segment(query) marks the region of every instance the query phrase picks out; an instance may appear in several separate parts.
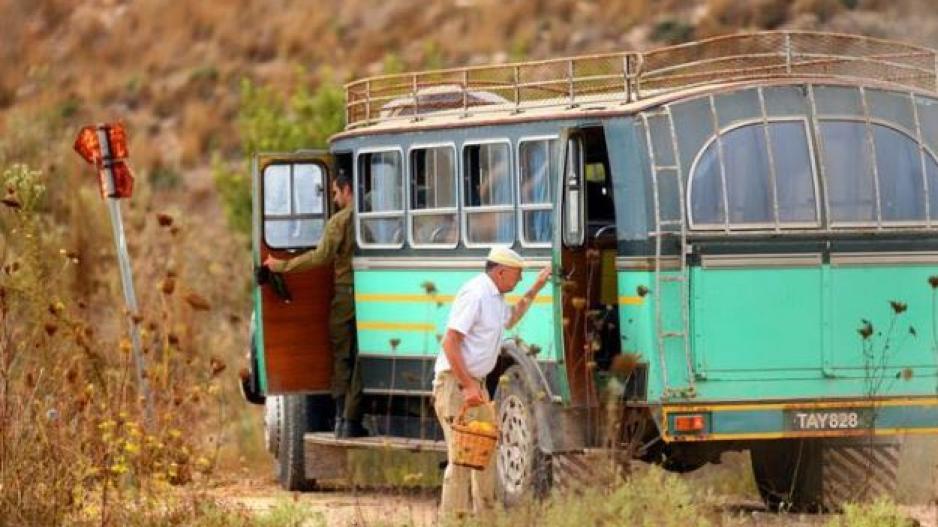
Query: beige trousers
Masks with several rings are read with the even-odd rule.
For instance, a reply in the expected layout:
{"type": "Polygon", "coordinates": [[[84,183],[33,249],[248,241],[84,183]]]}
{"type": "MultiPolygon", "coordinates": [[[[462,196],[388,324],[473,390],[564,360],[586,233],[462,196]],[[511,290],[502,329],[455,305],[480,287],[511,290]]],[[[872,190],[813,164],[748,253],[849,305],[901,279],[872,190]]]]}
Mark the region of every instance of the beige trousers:
{"type": "MultiPolygon", "coordinates": [[[[445,437],[448,453],[448,463],[443,476],[440,516],[441,519],[468,513],[471,501],[473,513],[477,513],[495,504],[495,456],[493,455],[488,467],[481,471],[472,469],[452,463],[453,451],[453,433],[450,425],[457,416],[463,404],[463,397],[455,376],[448,372],[441,372],[435,378],[433,384],[434,407],[445,437]]],[[[493,411],[489,404],[472,408],[468,413],[469,417],[494,421],[493,411]]],[[[489,396],[483,384],[482,391],[485,402],[489,403],[489,396]]]]}

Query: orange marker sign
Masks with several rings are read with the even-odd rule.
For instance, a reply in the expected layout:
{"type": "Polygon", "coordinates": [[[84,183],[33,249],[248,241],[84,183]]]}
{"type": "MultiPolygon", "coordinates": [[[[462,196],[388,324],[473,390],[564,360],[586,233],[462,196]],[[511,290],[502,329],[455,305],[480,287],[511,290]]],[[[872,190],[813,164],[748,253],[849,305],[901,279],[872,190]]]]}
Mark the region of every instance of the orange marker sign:
{"type": "Polygon", "coordinates": [[[76,138],[74,145],[74,149],[84,160],[98,169],[99,181],[102,197],[119,198],[128,198],[132,195],[133,187],[133,173],[128,163],[129,151],[127,145],[127,136],[122,123],[102,124],[83,127],[76,138]]]}

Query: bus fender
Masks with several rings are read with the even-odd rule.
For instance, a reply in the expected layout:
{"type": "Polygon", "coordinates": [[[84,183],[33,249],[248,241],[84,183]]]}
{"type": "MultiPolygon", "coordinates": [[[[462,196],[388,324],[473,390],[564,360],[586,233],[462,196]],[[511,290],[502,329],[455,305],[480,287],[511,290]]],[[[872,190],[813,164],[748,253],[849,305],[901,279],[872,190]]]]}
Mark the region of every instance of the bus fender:
{"type": "Polygon", "coordinates": [[[495,383],[504,371],[511,364],[518,364],[524,372],[524,381],[529,392],[535,396],[534,413],[537,420],[538,444],[542,452],[549,454],[554,450],[550,424],[553,412],[552,403],[552,393],[546,377],[532,355],[528,353],[528,346],[516,339],[505,339],[502,344],[500,363],[496,370],[495,383]]]}

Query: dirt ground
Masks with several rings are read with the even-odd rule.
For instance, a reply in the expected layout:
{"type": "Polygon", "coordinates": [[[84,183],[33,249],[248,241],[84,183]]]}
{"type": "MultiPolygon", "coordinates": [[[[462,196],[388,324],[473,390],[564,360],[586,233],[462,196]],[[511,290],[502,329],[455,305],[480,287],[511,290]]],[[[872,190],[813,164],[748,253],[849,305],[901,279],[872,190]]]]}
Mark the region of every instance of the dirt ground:
{"type": "MultiPolygon", "coordinates": [[[[212,492],[222,503],[258,512],[266,511],[288,500],[296,500],[314,513],[322,516],[327,526],[372,527],[410,526],[419,527],[435,526],[438,489],[415,492],[390,491],[385,489],[357,489],[341,488],[323,489],[313,492],[293,493],[282,490],[273,479],[245,481],[220,487],[212,492]]],[[[829,515],[803,514],[784,514],[767,512],[761,502],[751,499],[730,497],[722,509],[724,524],[747,527],[767,526],[804,527],[823,526],[829,519],[829,515]]],[[[921,506],[904,506],[903,509],[923,527],[938,527],[938,518],[935,507],[921,506]]]]}
{"type": "MultiPolygon", "coordinates": [[[[224,504],[259,512],[270,509],[289,500],[295,500],[331,526],[380,527],[412,526],[419,527],[435,525],[439,491],[436,486],[421,490],[405,490],[389,487],[354,487],[346,485],[336,485],[312,492],[292,493],[282,490],[271,475],[222,485],[210,493],[224,504]]],[[[721,505],[720,516],[723,524],[748,527],[765,526],[807,527],[822,526],[830,519],[829,515],[782,513],[768,512],[760,500],[751,472],[748,452],[725,453],[720,464],[706,466],[696,471],[682,475],[693,487],[707,489],[721,505]]],[[[928,503],[935,479],[927,477],[923,467],[935,467],[938,456],[938,441],[931,439],[909,438],[905,444],[899,471],[898,499],[905,513],[923,527],[938,527],[938,505],[928,503]]],[[[365,459],[369,465],[383,463],[365,459]]],[[[322,521],[310,521],[309,525],[319,525],[322,521]]]]}
{"type": "Polygon", "coordinates": [[[296,500],[311,511],[322,515],[328,526],[353,526],[357,527],[411,525],[415,527],[431,526],[435,524],[438,495],[438,489],[419,491],[406,491],[379,489],[325,488],[313,492],[293,493],[282,490],[273,478],[262,480],[250,480],[217,488],[210,493],[223,503],[258,512],[268,510],[287,500],[296,500]]]}

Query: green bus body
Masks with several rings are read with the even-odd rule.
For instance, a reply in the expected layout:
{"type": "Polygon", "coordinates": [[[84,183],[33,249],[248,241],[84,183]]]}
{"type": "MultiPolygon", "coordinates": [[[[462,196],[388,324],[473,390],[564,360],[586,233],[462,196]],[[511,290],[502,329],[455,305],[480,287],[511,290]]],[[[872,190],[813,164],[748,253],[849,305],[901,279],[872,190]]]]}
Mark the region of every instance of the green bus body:
{"type": "MultiPolygon", "coordinates": [[[[334,140],[330,151],[357,164],[358,152],[389,148],[407,154],[414,145],[452,145],[458,155],[466,142],[506,140],[514,157],[524,137],[561,137],[565,129],[592,127],[602,130],[613,187],[618,244],[615,256],[620,350],[639,356],[644,384],[631,403],[651,409],[665,441],[741,440],[816,435],[850,435],[874,425],[879,433],[938,432],[935,290],[928,280],[938,273],[938,239],[928,220],[886,227],[835,229],[827,215],[823,184],[815,190],[818,213],[816,225],[794,229],[689,229],[687,338],[659,339],[659,332],[682,326],[682,293],[678,282],[661,281],[656,293],[656,257],[662,277],[680,274],[675,265],[680,248],[672,244],[658,257],[649,232],[654,229],[650,150],[657,139],[646,137],[641,113],[659,112],[659,107],[645,107],[634,114],[571,119],[553,118],[526,122],[342,136],[334,140]],[[793,430],[793,424],[820,408],[856,411],[864,423],[844,430],[822,424],[814,430],[793,430]],[[681,414],[702,414],[705,430],[690,435],[675,431],[674,419],[681,414]]],[[[358,345],[367,394],[429,395],[429,385],[452,300],[460,286],[480,271],[486,247],[467,248],[462,237],[453,249],[416,249],[403,242],[397,248],[358,247],[354,263],[358,345]]],[[[819,171],[817,134],[825,112],[861,120],[851,113],[876,112],[832,97],[824,103],[843,107],[818,110],[822,91],[858,89],[800,83],[790,86],[773,86],[761,95],[776,111],[748,105],[761,87],[744,86],[687,98],[729,108],[720,129],[768,114],[805,123],[816,185],[819,171]]],[[[543,373],[553,406],[561,410],[572,402],[563,348],[560,280],[555,280],[553,291],[545,288],[522,323],[505,333],[538,350],[534,358],[543,373]]],[[[906,101],[917,108],[917,130],[907,131],[902,123],[889,123],[913,135],[925,156],[938,148],[938,103],[924,95],[877,88],[876,94],[906,101]]],[[[531,248],[512,244],[526,259],[560,264],[559,233],[550,247],[531,248]]],[[[711,134],[680,128],[676,134],[701,135],[694,149],[678,153],[680,164],[690,165],[711,134]]],[[[531,285],[535,272],[528,272],[516,290],[518,295],[531,285]]],[[[886,109],[900,121],[905,109],[886,109]]],[[[683,207],[686,196],[671,196],[683,207]]],[[[671,101],[676,113],[683,100],[671,101]]],[[[925,180],[937,175],[922,169],[925,180]]],[[[261,352],[261,386],[265,385],[261,352]]]]}
{"type": "Polygon", "coordinates": [[[484,382],[495,403],[499,434],[494,461],[502,500],[509,505],[561,485],[592,465],[576,456],[610,449],[618,462],[638,458],[680,472],[697,469],[729,450],[749,450],[759,494],[771,509],[832,510],[862,495],[895,492],[904,434],[938,434],[938,52],[857,36],[785,31],[734,35],[655,50],[374,77],[346,85],[346,130],[330,138],[329,151],[258,155],[254,172],[254,266],[315,247],[329,215],[328,184],[343,173],[353,179],[355,248],[353,260],[358,367],[362,381],[365,438],[354,438],[336,413],[329,348],[330,270],[316,267],[255,288],[251,370],[241,383],[248,401],[265,405],[265,437],[284,488],[299,490],[312,480],[339,478],[334,462],[343,448],[447,449],[431,402],[434,369],[453,301],[462,285],[483,271],[486,253],[495,245],[509,245],[531,265],[507,301],[515,304],[544,266],[552,265],[552,277],[518,325],[505,332],[497,364],[484,382]]]}
{"type": "MultiPolygon", "coordinates": [[[[638,354],[648,367],[644,402],[658,411],[659,425],[668,440],[688,439],[668,432],[669,421],[661,416],[701,407],[707,410],[706,438],[741,439],[790,435],[793,408],[825,401],[847,409],[865,408],[865,400],[924,398],[876,410],[876,428],[891,431],[933,431],[936,424],[935,292],[927,280],[938,271],[926,250],[936,242],[932,234],[855,236],[807,231],[794,237],[738,242],[744,250],[736,251],[735,240],[715,235],[700,244],[689,270],[689,357],[679,339],[659,347],[655,324],[656,298],[660,298],[663,326],[678,327],[681,316],[679,287],[664,281],[659,295],[638,292],[654,288],[654,269],[628,270],[628,260],[654,255],[625,253],[648,238],[619,243],[617,279],[621,350],[638,354]],[[867,320],[874,332],[866,338],[857,333],[867,320]],[[889,301],[900,302],[906,308],[898,314],[889,301]],[[750,405],[766,403],[764,410],[750,405]]],[[[359,347],[372,393],[397,389],[425,393],[453,295],[478,269],[446,265],[466,258],[480,263],[484,250],[421,251],[404,247],[398,251],[360,249],[355,272],[359,347]],[[370,268],[367,261],[396,258],[397,253],[416,262],[435,262],[439,269],[416,264],[417,269],[370,268]],[[390,378],[392,371],[417,371],[409,362],[419,363],[420,376],[390,378]],[[382,364],[368,375],[370,364],[382,364]]],[[[624,117],[584,121],[563,121],[372,136],[335,141],[334,152],[381,146],[397,147],[406,152],[414,144],[453,143],[458,151],[461,140],[506,139],[514,145],[525,136],[560,135],[562,128],[587,125],[603,127],[615,191],[617,226],[626,233],[648,231],[648,151],[636,118],[624,117]]],[[[542,294],[520,326],[506,333],[540,349],[536,358],[550,379],[551,395],[562,405],[571,401],[555,303],[559,301],[557,289],[542,294]]],[[[517,247],[525,256],[544,259],[551,255],[548,250],[517,247]]],[[[534,273],[528,273],[517,291],[527,290],[534,273]]],[[[809,110],[801,118],[813,119],[809,110]]]]}

